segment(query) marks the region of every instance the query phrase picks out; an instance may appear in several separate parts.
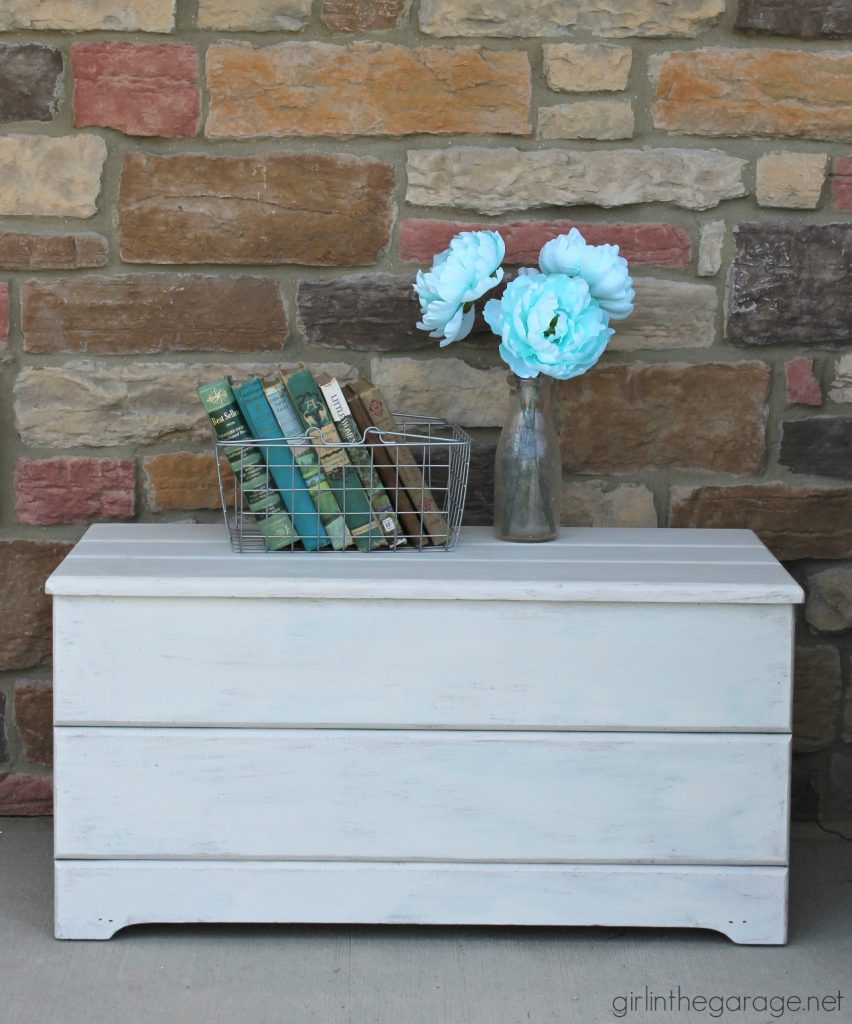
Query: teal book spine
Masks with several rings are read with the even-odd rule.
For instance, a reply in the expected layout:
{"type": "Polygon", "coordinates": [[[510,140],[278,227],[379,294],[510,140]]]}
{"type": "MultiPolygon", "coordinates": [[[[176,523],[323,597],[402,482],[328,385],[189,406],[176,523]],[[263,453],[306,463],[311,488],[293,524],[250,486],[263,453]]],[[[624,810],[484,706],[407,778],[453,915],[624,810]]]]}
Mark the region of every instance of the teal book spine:
{"type": "MultiPolygon", "coordinates": [[[[315,550],[329,545],[329,538],[289,447],[285,443],[275,446],[258,444],[284,505],[290,514],[295,528],[306,550],[315,550]]],[[[236,400],[256,441],[283,439],[284,435],[264,393],[262,383],[256,376],[233,388],[236,400]]]]}
{"type": "MultiPolygon", "coordinates": [[[[308,442],[302,444],[291,443],[290,448],[302,474],[306,486],[316,506],[333,548],[340,551],[351,545],[353,541],[338,503],[322,469],[315,448],[308,442]]],[[[276,383],[264,386],[264,393],[286,439],[300,438],[304,431],[283,384],[276,383]]]]}
{"type": "Polygon", "coordinates": [[[255,517],[256,526],[265,538],[269,550],[291,548],[298,540],[291,519],[276,492],[269,489],[269,473],[259,449],[252,444],[253,439],[233,393],[230,381],[224,378],[200,386],[197,391],[218,440],[235,443],[224,450],[239,483],[242,497],[255,517]]]}

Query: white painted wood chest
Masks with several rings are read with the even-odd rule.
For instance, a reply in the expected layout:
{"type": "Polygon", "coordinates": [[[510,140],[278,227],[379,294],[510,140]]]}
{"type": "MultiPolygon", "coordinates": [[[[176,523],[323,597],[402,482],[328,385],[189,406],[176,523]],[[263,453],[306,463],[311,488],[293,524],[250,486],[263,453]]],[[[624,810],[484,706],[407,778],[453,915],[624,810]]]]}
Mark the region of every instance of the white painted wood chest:
{"type": "Polygon", "coordinates": [[[92,527],[48,581],[55,621],[56,936],[106,939],[123,926],[143,922],[352,922],[706,927],[746,943],[784,943],[786,929],[793,605],[802,599],[801,589],[749,531],[569,529],[552,545],[513,545],[495,541],[488,530],[467,529],[454,553],[232,554],[218,525],[100,525],[92,527]]]}

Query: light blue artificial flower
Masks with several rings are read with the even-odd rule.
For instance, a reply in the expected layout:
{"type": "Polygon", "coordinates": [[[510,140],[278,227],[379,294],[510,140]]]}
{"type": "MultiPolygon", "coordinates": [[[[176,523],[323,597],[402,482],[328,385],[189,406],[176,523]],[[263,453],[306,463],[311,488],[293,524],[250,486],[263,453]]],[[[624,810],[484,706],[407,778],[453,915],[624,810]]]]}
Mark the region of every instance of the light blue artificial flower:
{"type": "Polygon", "coordinates": [[[632,311],[635,294],[629,273],[627,260],[619,255],[619,247],[614,245],[588,245],[581,234],[575,227],[566,235],[561,235],[546,243],[540,253],[540,270],[546,274],[565,274],[571,277],[579,277],[587,282],[592,297],[613,320],[625,319],[632,311]]]}
{"type": "Polygon", "coordinates": [[[484,316],[492,330],[501,338],[500,355],[518,377],[533,378],[541,373],[563,380],[582,374],[598,361],[614,331],[608,325],[607,315],[590,295],[589,285],[581,278],[559,273],[544,274],[528,269],[507,285],[501,300],[491,299],[485,305],[484,316]]]}
{"type": "Polygon", "coordinates": [[[441,347],[466,337],[472,331],[475,315],[473,302],[503,281],[503,271],[500,266],[505,254],[505,245],[501,236],[495,231],[460,232],[453,238],[448,248],[434,257],[432,268],[429,272],[418,271],[414,288],[420,300],[422,320],[416,324],[419,329],[430,332],[430,337],[441,338],[441,347]]]}

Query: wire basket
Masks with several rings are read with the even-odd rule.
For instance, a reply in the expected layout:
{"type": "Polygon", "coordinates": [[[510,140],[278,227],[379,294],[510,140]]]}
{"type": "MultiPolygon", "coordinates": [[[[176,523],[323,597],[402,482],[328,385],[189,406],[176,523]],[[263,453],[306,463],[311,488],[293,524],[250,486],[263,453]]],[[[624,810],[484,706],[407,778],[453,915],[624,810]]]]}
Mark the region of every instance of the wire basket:
{"type": "Polygon", "coordinates": [[[298,550],[347,551],[451,550],[457,545],[468,483],[472,439],[464,430],[439,418],[393,413],[400,430],[394,433],[369,427],[361,442],[326,443],[319,430],[275,440],[223,441],[213,437],[222,507],[232,549],[238,552],[269,552],[298,550]]]}

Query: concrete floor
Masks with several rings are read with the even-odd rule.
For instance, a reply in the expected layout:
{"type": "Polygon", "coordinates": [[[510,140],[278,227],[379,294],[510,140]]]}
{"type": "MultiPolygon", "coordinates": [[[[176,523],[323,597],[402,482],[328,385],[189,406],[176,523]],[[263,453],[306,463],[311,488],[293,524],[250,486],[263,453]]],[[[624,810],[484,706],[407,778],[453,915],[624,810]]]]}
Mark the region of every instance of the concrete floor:
{"type": "Polygon", "coordinates": [[[707,1010],[613,1013],[613,999],[649,989],[658,994],[678,988],[691,995],[843,995],[840,1011],[775,1015],[770,1012],[724,1013],[724,1023],[765,1024],[780,1019],[812,1024],[852,1022],[852,844],[813,830],[799,830],[793,845],[790,943],[785,947],[738,947],[717,933],[685,930],[448,928],[315,926],[140,926],[124,930],[108,942],[58,942],[52,938],[52,844],[50,819],[0,819],[0,1024],[259,1024],[601,1024],[619,1019],[639,1024],[676,1024],[721,1019],[707,1010]]]}

